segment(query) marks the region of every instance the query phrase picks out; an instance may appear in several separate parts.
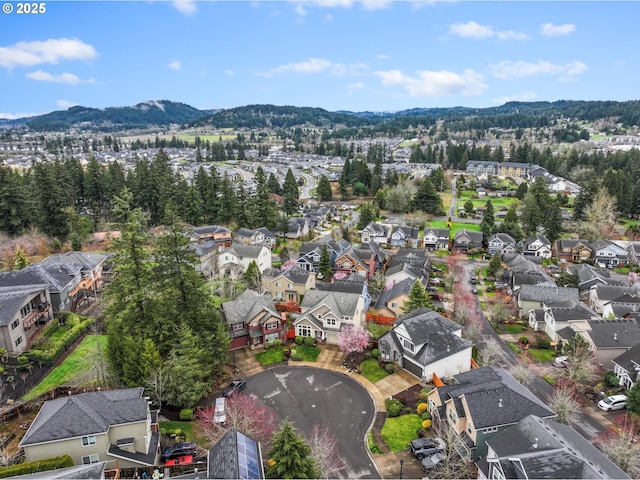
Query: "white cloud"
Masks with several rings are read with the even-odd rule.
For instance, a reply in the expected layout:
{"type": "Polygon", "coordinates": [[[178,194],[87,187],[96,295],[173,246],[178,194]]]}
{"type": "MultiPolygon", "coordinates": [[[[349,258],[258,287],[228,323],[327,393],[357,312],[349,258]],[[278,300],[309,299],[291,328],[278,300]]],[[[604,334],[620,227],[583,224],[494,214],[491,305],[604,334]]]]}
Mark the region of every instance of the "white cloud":
{"type": "Polygon", "coordinates": [[[173,60],[166,66],[170,69],[177,71],[181,70],[182,66],[180,61],[176,60],[173,60]]]}
{"type": "Polygon", "coordinates": [[[475,71],[468,69],[460,74],[446,70],[436,71],[419,71],[417,77],[406,75],[399,70],[379,71],[375,72],[385,86],[399,86],[405,90],[411,97],[443,97],[455,95],[461,95],[466,96],[475,95],[479,95],[488,87],[483,82],[483,76],[475,71]]]}
{"type": "Polygon", "coordinates": [[[333,76],[340,77],[347,75],[356,75],[360,74],[362,70],[367,68],[367,65],[361,62],[352,64],[334,63],[329,60],[320,58],[312,58],[304,61],[286,64],[275,67],[263,73],[259,74],[260,76],[271,77],[278,74],[288,73],[301,74],[313,74],[328,73],[333,76]]]}
{"type": "Polygon", "coordinates": [[[329,23],[334,21],[334,17],[330,14],[326,14],[323,19],[323,20],[325,23],[329,23]]]}
{"type": "Polygon", "coordinates": [[[228,76],[235,76],[235,71],[230,69],[226,69],[224,73],[228,76]]]}
{"type": "Polygon", "coordinates": [[[4,119],[11,120],[15,119],[31,117],[41,115],[41,113],[14,113],[16,114],[8,113],[0,113],[0,119],[4,119]]]}
{"type": "Polygon", "coordinates": [[[350,90],[352,90],[361,89],[365,87],[365,85],[363,82],[359,81],[358,82],[352,83],[347,85],[350,90]]]}
{"type": "Polygon", "coordinates": [[[304,16],[307,15],[307,11],[305,9],[302,5],[298,4],[297,6],[296,4],[295,10],[296,14],[300,16],[304,16]]]}
{"type": "Polygon", "coordinates": [[[0,66],[6,68],[29,66],[33,66],[46,63],[53,64],[66,60],[90,60],[99,56],[94,47],[77,39],[59,38],[61,39],[49,39],[44,41],[20,42],[8,47],[0,47],[0,66]]]}
{"type": "Polygon", "coordinates": [[[77,103],[72,102],[62,99],[61,99],[56,102],[56,103],[58,107],[66,109],[77,105],[77,103]]]}
{"type": "Polygon", "coordinates": [[[522,92],[512,95],[504,96],[493,99],[493,102],[499,105],[506,104],[504,103],[515,101],[531,101],[537,99],[537,94],[530,92],[522,92]]]}
{"type": "Polygon", "coordinates": [[[184,14],[189,16],[195,14],[198,10],[195,0],[173,0],[172,4],[175,9],[184,14]]]}
{"type": "Polygon", "coordinates": [[[491,65],[489,68],[494,77],[504,79],[520,78],[541,75],[546,75],[557,76],[564,80],[567,80],[587,70],[587,66],[583,63],[578,61],[574,61],[566,64],[556,64],[546,61],[539,61],[536,63],[521,61],[502,61],[497,64],[491,65]]]}
{"type": "Polygon", "coordinates": [[[543,36],[552,37],[567,35],[574,32],[576,28],[575,24],[554,25],[551,23],[546,23],[541,25],[540,32],[543,36]]]}
{"type": "Polygon", "coordinates": [[[80,79],[79,77],[74,74],[69,73],[65,72],[61,74],[56,75],[40,70],[35,71],[27,73],[25,76],[30,79],[38,81],[50,82],[57,83],[61,83],[73,85],[81,83],[95,83],[95,80],[93,78],[85,80],[80,79]]]}
{"type": "Polygon", "coordinates": [[[492,28],[493,27],[481,25],[475,22],[471,21],[463,24],[459,23],[453,24],[449,26],[449,34],[457,35],[463,38],[470,38],[477,39],[490,38],[495,34],[492,28]]]}
{"type": "Polygon", "coordinates": [[[381,54],[377,55],[377,58],[382,60],[386,60],[390,59],[390,56],[386,54],[381,54]]]}
{"type": "Polygon", "coordinates": [[[388,8],[393,2],[393,0],[289,0],[294,3],[315,6],[323,8],[334,8],[332,7],[350,8],[358,5],[367,10],[374,10],[388,8]]]}
{"type": "Polygon", "coordinates": [[[513,40],[522,41],[530,39],[530,37],[523,33],[512,30],[505,31],[501,31],[496,34],[500,40],[513,40]]]}

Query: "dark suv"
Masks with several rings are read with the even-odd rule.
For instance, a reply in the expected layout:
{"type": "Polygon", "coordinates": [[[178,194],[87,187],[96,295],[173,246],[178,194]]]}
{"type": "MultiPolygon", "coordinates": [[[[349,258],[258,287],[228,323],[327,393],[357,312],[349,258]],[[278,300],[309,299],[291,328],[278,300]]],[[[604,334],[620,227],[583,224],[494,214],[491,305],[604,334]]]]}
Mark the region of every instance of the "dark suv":
{"type": "Polygon", "coordinates": [[[195,443],[189,442],[180,442],[182,443],[177,443],[170,447],[164,448],[162,451],[162,455],[165,460],[182,456],[187,456],[189,455],[194,456],[197,452],[197,448],[195,443]]]}
{"type": "Polygon", "coordinates": [[[421,438],[411,441],[410,446],[410,451],[416,458],[421,459],[425,457],[430,456],[434,454],[443,452],[446,446],[444,441],[441,438],[438,437],[434,438],[421,438]]]}

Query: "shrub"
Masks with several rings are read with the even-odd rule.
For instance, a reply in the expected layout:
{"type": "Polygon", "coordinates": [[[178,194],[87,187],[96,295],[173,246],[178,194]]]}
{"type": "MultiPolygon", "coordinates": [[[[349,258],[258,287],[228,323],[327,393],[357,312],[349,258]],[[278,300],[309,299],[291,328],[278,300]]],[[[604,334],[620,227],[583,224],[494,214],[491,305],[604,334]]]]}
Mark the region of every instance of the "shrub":
{"type": "Polygon", "coordinates": [[[296,336],[295,338],[295,342],[298,346],[299,345],[303,344],[304,340],[302,336],[296,336]]]}
{"type": "Polygon", "coordinates": [[[394,369],[394,365],[390,363],[389,363],[385,365],[385,371],[390,374],[393,373],[394,369]]]}
{"type": "Polygon", "coordinates": [[[315,339],[312,337],[304,337],[304,345],[312,347],[313,346],[315,346],[315,339]]]}
{"type": "Polygon", "coordinates": [[[428,404],[426,403],[419,403],[417,406],[416,410],[419,415],[421,415],[428,410],[428,404]]]}
{"type": "Polygon", "coordinates": [[[290,352],[292,359],[295,355],[296,357],[297,351],[294,347],[292,350],[291,348],[291,354],[290,352]]]}
{"type": "Polygon", "coordinates": [[[6,467],[0,469],[0,478],[31,474],[33,473],[60,469],[74,466],[72,458],[68,455],[63,455],[61,456],[53,457],[36,461],[22,463],[6,467]]]}
{"type": "Polygon", "coordinates": [[[23,355],[18,356],[17,360],[18,364],[25,364],[29,362],[28,356],[23,354],[23,355]]]}
{"type": "Polygon", "coordinates": [[[304,359],[301,356],[296,353],[294,353],[292,352],[290,359],[290,360],[295,361],[301,361],[304,359]]]}
{"type": "MultiPolygon", "coordinates": [[[[76,324],[65,333],[50,349],[45,351],[37,349],[30,350],[27,354],[28,359],[36,362],[41,365],[49,365],[54,363],[67,349],[70,346],[88,330],[91,324],[93,324],[95,320],[92,318],[87,318],[76,324]]],[[[73,317],[68,317],[71,319],[78,318],[75,314],[73,317]]]]}
{"type": "Polygon", "coordinates": [[[524,344],[522,345],[526,345],[530,342],[529,341],[528,337],[524,336],[521,336],[519,339],[519,343],[524,344]]]}
{"type": "Polygon", "coordinates": [[[281,346],[281,342],[280,340],[276,340],[272,342],[272,346],[275,348],[279,348],[281,346]]]}
{"type": "Polygon", "coordinates": [[[193,416],[193,409],[190,409],[186,408],[179,411],[179,418],[182,420],[188,421],[192,420],[193,416]]]}
{"type": "Polygon", "coordinates": [[[387,416],[390,417],[396,417],[399,415],[401,408],[401,404],[397,403],[398,404],[395,403],[390,405],[387,409],[387,416]]]}
{"type": "Polygon", "coordinates": [[[405,409],[405,413],[407,414],[411,414],[412,413],[412,409],[410,407],[406,407],[405,409]]]}
{"type": "Polygon", "coordinates": [[[380,353],[379,349],[375,348],[371,351],[371,355],[375,358],[378,359],[380,353]]]}
{"type": "Polygon", "coordinates": [[[550,342],[550,340],[546,338],[541,338],[536,341],[536,346],[541,349],[549,349],[551,345],[550,342]]]}
{"type": "Polygon", "coordinates": [[[423,420],[422,424],[422,428],[425,429],[427,429],[431,427],[432,425],[432,420],[428,419],[424,420],[423,420]]]}
{"type": "Polygon", "coordinates": [[[421,390],[419,394],[419,399],[425,401],[426,401],[429,393],[430,393],[431,389],[432,388],[425,388],[421,390]]]}
{"type": "Polygon", "coordinates": [[[430,413],[427,411],[428,412],[424,412],[421,416],[421,419],[424,420],[430,420],[432,418],[430,413]]]}
{"type": "Polygon", "coordinates": [[[618,378],[613,371],[608,371],[606,372],[605,372],[603,376],[604,376],[605,385],[609,388],[615,388],[619,386],[620,382],[618,378]]]}
{"type": "Polygon", "coordinates": [[[372,358],[372,353],[368,351],[366,352],[365,353],[365,359],[367,359],[367,360],[371,358],[372,358]]]}

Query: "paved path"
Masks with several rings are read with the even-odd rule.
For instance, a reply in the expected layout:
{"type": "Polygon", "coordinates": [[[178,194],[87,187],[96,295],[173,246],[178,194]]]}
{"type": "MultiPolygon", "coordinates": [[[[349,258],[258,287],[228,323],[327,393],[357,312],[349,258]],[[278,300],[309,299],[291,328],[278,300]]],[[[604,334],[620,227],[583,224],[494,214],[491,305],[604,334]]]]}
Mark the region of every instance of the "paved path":
{"type": "MultiPolygon", "coordinates": [[[[376,407],[376,416],[370,428],[375,442],[383,453],[370,455],[379,473],[382,478],[400,478],[400,460],[403,460],[403,478],[422,478],[424,475],[417,460],[411,456],[408,450],[393,453],[383,440],[381,434],[381,430],[386,418],[386,412],[385,399],[409,388],[419,383],[419,379],[406,371],[400,370],[373,384],[361,375],[342,366],[345,356],[335,345],[324,345],[316,362],[289,362],[288,366],[303,366],[321,368],[335,371],[350,377],[368,391],[376,407]]],[[[253,350],[246,348],[235,351],[235,362],[239,377],[248,377],[265,370],[256,359],[255,354],[263,349],[253,350]]]]}

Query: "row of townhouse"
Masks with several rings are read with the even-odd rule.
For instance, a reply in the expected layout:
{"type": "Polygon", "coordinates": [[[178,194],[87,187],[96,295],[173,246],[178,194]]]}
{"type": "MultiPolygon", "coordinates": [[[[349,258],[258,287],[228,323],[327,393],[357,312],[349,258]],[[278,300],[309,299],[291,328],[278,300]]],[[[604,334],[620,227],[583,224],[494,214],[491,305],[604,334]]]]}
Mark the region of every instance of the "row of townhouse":
{"type": "Polygon", "coordinates": [[[0,272],[0,347],[6,348],[8,353],[17,354],[30,348],[39,335],[52,321],[56,312],[70,311],[75,312],[78,307],[90,297],[95,297],[101,292],[104,282],[105,269],[104,264],[109,256],[105,254],[82,252],[68,252],[48,257],[42,262],[29,265],[21,270],[0,272]]]}

